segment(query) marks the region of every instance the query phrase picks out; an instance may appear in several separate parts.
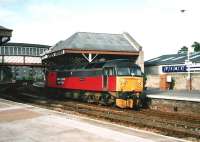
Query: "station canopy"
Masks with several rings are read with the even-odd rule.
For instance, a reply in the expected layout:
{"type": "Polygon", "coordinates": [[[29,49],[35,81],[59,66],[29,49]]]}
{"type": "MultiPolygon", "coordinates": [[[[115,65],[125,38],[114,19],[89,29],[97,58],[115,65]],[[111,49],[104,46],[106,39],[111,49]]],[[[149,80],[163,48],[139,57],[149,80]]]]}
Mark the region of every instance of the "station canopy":
{"type": "MultiPolygon", "coordinates": [[[[185,64],[188,59],[188,57],[187,53],[182,53],[178,54],[170,54],[164,55],[145,61],[145,66],[152,66],[167,65],[181,64],[185,64]]],[[[189,58],[190,56],[190,61],[193,63],[200,63],[200,52],[191,52],[189,58]]]]}
{"type": "Polygon", "coordinates": [[[128,33],[118,34],[98,33],[81,32],[77,32],[67,39],[59,42],[54,45],[56,46],[51,47],[46,57],[49,58],[56,56],[61,55],[68,53],[72,53],[91,54],[104,54],[123,55],[139,55],[139,51],[143,49],[142,48],[128,33]]]}
{"type": "Polygon", "coordinates": [[[8,29],[2,26],[0,26],[0,45],[9,41],[12,35],[12,30],[10,29],[8,29]]]}

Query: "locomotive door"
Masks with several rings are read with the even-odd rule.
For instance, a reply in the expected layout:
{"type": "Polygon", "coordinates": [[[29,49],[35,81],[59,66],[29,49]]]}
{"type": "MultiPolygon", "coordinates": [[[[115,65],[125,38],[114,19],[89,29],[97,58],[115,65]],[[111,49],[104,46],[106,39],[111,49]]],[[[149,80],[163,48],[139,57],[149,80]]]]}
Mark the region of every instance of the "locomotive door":
{"type": "Polygon", "coordinates": [[[111,67],[107,67],[103,69],[103,90],[106,90],[104,91],[108,90],[109,86],[109,76],[115,75],[114,74],[114,69],[111,67]]]}
{"type": "Polygon", "coordinates": [[[108,90],[108,76],[109,68],[104,68],[103,71],[103,90],[108,90]]]}

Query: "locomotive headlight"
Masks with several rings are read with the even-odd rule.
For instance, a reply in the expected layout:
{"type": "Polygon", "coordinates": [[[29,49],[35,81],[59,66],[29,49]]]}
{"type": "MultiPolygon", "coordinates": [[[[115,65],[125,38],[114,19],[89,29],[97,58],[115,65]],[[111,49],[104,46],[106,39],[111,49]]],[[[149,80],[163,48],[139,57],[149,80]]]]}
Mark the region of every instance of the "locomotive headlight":
{"type": "Polygon", "coordinates": [[[137,81],[139,86],[143,85],[142,84],[141,80],[139,80],[137,81]]]}

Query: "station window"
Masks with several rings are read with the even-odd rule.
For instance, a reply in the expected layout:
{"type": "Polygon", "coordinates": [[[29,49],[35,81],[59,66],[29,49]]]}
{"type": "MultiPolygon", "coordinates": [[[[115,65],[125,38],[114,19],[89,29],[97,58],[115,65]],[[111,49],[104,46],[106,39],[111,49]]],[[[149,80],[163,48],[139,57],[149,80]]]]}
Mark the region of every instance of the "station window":
{"type": "Polygon", "coordinates": [[[22,48],[20,47],[18,47],[18,55],[22,55],[22,48]]]}
{"type": "Polygon", "coordinates": [[[9,55],[8,50],[7,46],[6,48],[5,46],[5,55],[9,55]]]}
{"type": "Polygon", "coordinates": [[[26,48],[26,55],[29,55],[30,54],[29,49],[30,48],[26,48]]]}
{"type": "Polygon", "coordinates": [[[33,56],[36,56],[36,48],[33,48],[33,56]]]}
{"type": "Polygon", "coordinates": [[[33,53],[33,48],[30,48],[30,54],[32,57],[33,53]]]}
{"type": "Polygon", "coordinates": [[[10,55],[13,55],[13,47],[10,47],[9,49],[10,51],[10,55]]]}
{"type": "Polygon", "coordinates": [[[14,55],[17,55],[17,49],[18,48],[14,47],[14,55]]]}
{"type": "Polygon", "coordinates": [[[37,56],[39,56],[39,48],[37,48],[37,56]]]}
{"type": "Polygon", "coordinates": [[[1,49],[1,54],[4,54],[4,46],[2,46],[1,49]]]}
{"type": "Polygon", "coordinates": [[[25,55],[25,48],[22,48],[22,54],[25,55]]]}

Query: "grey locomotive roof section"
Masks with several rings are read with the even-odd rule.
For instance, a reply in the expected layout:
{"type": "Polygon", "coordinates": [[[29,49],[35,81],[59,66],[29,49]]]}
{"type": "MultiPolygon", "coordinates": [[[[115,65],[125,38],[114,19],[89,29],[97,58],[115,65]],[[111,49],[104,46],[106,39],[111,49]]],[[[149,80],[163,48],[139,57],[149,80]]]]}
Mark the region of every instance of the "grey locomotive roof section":
{"type": "MultiPolygon", "coordinates": [[[[151,66],[166,65],[180,64],[184,64],[185,62],[188,58],[187,54],[171,54],[167,55],[163,55],[149,60],[145,61],[145,66],[151,66]]],[[[200,52],[194,52],[190,54],[190,61],[192,61],[194,63],[200,63],[200,52]]]]}
{"type": "Polygon", "coordinates": [[[119,34],[95,33],[83,32],[79,32],[72,35],[72,36],[67,39],[63,41],[58,42],[55,46],[52,47],[52,52],[57,51],[62,49],[66,49],[85,50],[91,50],[110,51],[120,51],[137,52],[143,48],[127,33],[119,34]]]}
{"type": "Polygon", "coordinates": [[[50,48],[50,46],[48,45],[35,44],[25,43],[17,43],[10,42],[6,43],[0,46],[12,46],[25,47],[30,47],[43,48],[50,48]]]}

